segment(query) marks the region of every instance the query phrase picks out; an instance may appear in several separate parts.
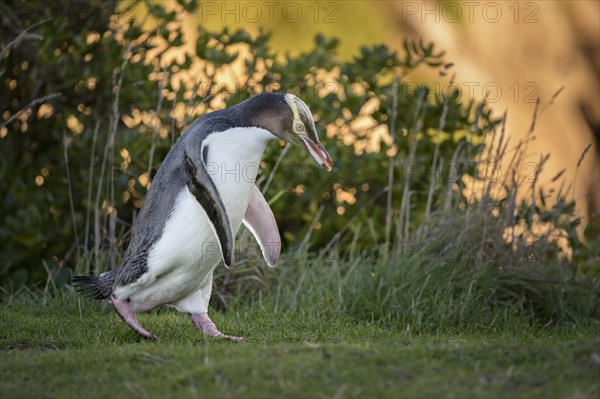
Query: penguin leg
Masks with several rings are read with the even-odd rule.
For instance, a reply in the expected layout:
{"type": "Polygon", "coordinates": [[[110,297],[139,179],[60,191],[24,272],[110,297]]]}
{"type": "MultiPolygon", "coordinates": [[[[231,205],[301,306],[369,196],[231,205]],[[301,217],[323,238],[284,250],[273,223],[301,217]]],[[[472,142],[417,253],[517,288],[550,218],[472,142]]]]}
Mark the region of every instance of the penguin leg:
{"type": "Polygon", "coordinates": [[[231,336],[221,333],[208,315],[208,306],[212,290],[213,272],[211,271],[206,277],[197,290],[185,298],[180,301],[175,305],[178,310],[189,313],[196,328],[203,334],[208,336],[226,338],[237,342],[243,340],[243,337],[231,336]]]}
{"type": "Polygon", "coordinates": [[[201,313],[195,313],[191,315],[193,321],[197,329],[202,333],[208,336],[230,339],[231,340],[237,342],[244,340],[244,337],[236,336],[232,336],[226,335],[220,332],[216,326],[209,317],[207,312],[203,312],[201,313]]]}
{"type": "Polygon", "coordinates": [[[147,339],[156,341],[157,337],[143,328],[139,323],[136,318],[134,313],[129,304],[126,300],[118,299],[113,295],[111,298],[111,302],[116,312],[129,327],[141,336],[147,339]]]}

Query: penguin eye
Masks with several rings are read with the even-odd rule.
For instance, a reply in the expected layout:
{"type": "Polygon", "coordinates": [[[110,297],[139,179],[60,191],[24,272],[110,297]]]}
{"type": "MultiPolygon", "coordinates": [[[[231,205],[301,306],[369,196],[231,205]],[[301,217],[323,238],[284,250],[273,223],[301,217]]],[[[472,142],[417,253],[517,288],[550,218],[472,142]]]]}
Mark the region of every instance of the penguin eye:
{"type": "Polygon", "coordinates": [[[305,131],[305,127],[303,123],[299,121],[296,121],[295,123],[294,130],[297,132],[303,132],[305,131]]]}

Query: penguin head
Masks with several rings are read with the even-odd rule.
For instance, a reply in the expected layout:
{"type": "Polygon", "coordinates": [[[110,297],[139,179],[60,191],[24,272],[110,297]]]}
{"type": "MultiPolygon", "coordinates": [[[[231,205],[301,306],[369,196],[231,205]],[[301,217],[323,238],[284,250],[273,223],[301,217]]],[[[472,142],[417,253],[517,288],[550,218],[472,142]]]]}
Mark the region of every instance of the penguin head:
{"type": "Polygon", "coordinates": [[[250,102],[248,113],[253,115],[254,124],[264,127],[280,139],[298,146],[306,151],[324,168],[329,171],[332,169],[333,163],[331,157],[319,141],[313,117],[307,105],[299,98],[291,94],[263,93],[250,98],[247,102],[250,102]]]}
{"type": "Polygon", "coordinates": [[[311,112],[306,104],[299,98],[291,94],[285,94],[284,98],[292,113],[292,119],[289,128],[284,132],[283,139],[304,149],[324,168],[329,171],[332,169],[333,163],[331,157],[319,141],[316,131],[314,120],[311,112]]]}

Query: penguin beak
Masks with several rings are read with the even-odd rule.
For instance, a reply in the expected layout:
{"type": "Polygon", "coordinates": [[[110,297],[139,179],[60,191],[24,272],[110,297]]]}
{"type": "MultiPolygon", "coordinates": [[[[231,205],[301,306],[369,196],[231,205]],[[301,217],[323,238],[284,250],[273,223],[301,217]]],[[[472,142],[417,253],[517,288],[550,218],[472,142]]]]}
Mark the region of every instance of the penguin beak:
{"type": "Polygon", "coordinates": [[[301,136],[301,137],[305,144],[307,149],[310,154],[315,160],[318,163],[325,169],[328,171],[332,170],[333,164],[332,159],[328,153],[320,143],[316,143],[309,139],[301,136]]]}

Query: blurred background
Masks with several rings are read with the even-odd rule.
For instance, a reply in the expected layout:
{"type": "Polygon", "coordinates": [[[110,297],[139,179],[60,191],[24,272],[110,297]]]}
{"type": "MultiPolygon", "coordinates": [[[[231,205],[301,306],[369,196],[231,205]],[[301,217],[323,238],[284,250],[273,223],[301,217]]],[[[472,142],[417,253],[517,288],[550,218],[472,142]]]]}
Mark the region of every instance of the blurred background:
{"type": "Polygon", "coordinates": [[[1,109],[2,213],[2,286],[13,290],[21,284],[48,284],[50,275],[65,283],[74,269],[85,272],[106,270],[116,265],[128,241],[129,230],[157,168],[173,142],[196,116],[235,103],[259,90],[287,90],[301,95],[315,112],[318,127],[338,166],[332,178],[311,170],[310,174],[268,178],[283,153],[283,167],[312,166],[298,150],[286,151],[274,143],[266,154],[261,183],[269,195],[287,248],[310,243],[312,250],[327,248],[336,240],[361,241],[365,248],[389,241],[390,219],[401,218],[404,207],[415,210],[410,225],[418,226],[443,199],[428,194],[426,182],[414,191],[413,205],[403,205],[403,187],[387,180],[389,162],[408,159],[412,125],[432,136],[446,115],[443,97],[453,94],[445,132],[458,138],[439,147],[433,137],[416,153],[423,164],[437,164],[438,152],[448,161],[468,132],[481,137],[506,114],[504,129],[514,144],[529,137],[526,157],[515,164],[505,156],[502,175],[514,171],[521,181],[531,182],[542,154],[551,154],[540,173],[538,186],[551,191],[565,183],[567,197],[576,200],[575,212],[582,220],[579,232],[600,216],[600,164],[598,146],[600,127],[600,2],[591,1],[521,1],[517,2],[459,1],[194,1],[147,1],[49,2],[6,1],[2,3],[1,109]],[[420,86],[429,86],[429,94],[441,100],[431,103],[432,115],[419,122],[420,86]],[[397,81],[408,97],[396,99],[393,114],[391,90],[398,90],[397,81]],[[399,120],[391,134],[390,118],[399,120]],[[385,235],[373,227],[386,224],[385,235]],[[394,198],[383,195],[389,185],[394,198]],[[529,134],[535,114],[535,133],[529,134]]]}
{"type": "MultiPolygon", "coordinates": [[[[253,32],[263,29],[273,32],[272,44],[278,52],[296,54],[310,47],[314,35],[320,32],[340,39],[340,55],[346,58],[356,55],[360,46],[367,44],[384,43],[394,50],[401,50],[405,38],[423,38],[446,51],[446,60],[455,64],[456,80],[463,99],[487,100],[496,116],[508,111],[507,130],[516,141],[526,135],[530,126],[537,97],[546,104],[560,91],[553,104],[537,122],[536,140],[530,145],[532,161],[536,161],[540,153],[551,153],[547,168],[542,173],[541,180],[546,186],[559,170],[566,168],[565,174],[570,181],[574,180],[577,161],[588,144],[592,143],[593,149],[583,162],[574,192],[579,212],[586,218],[600,217],[600,163],[597,143],[600,138],[600,2],[583,0],[565,1],[520,1],[516,2],[468,1],[306,1],[271,4],[267,2],[237,2],[233,4],[204,2],[197,13],[190,15],[185,24],[189,49],[193,48],[199,23],[214,29],[224,24],[231,27],[242,26],[253,32]]],[[[434,71],[417,70],[406,79],[419,84],[439,84],[442,91],[446,82],[440,81],[434,71]]]]}

